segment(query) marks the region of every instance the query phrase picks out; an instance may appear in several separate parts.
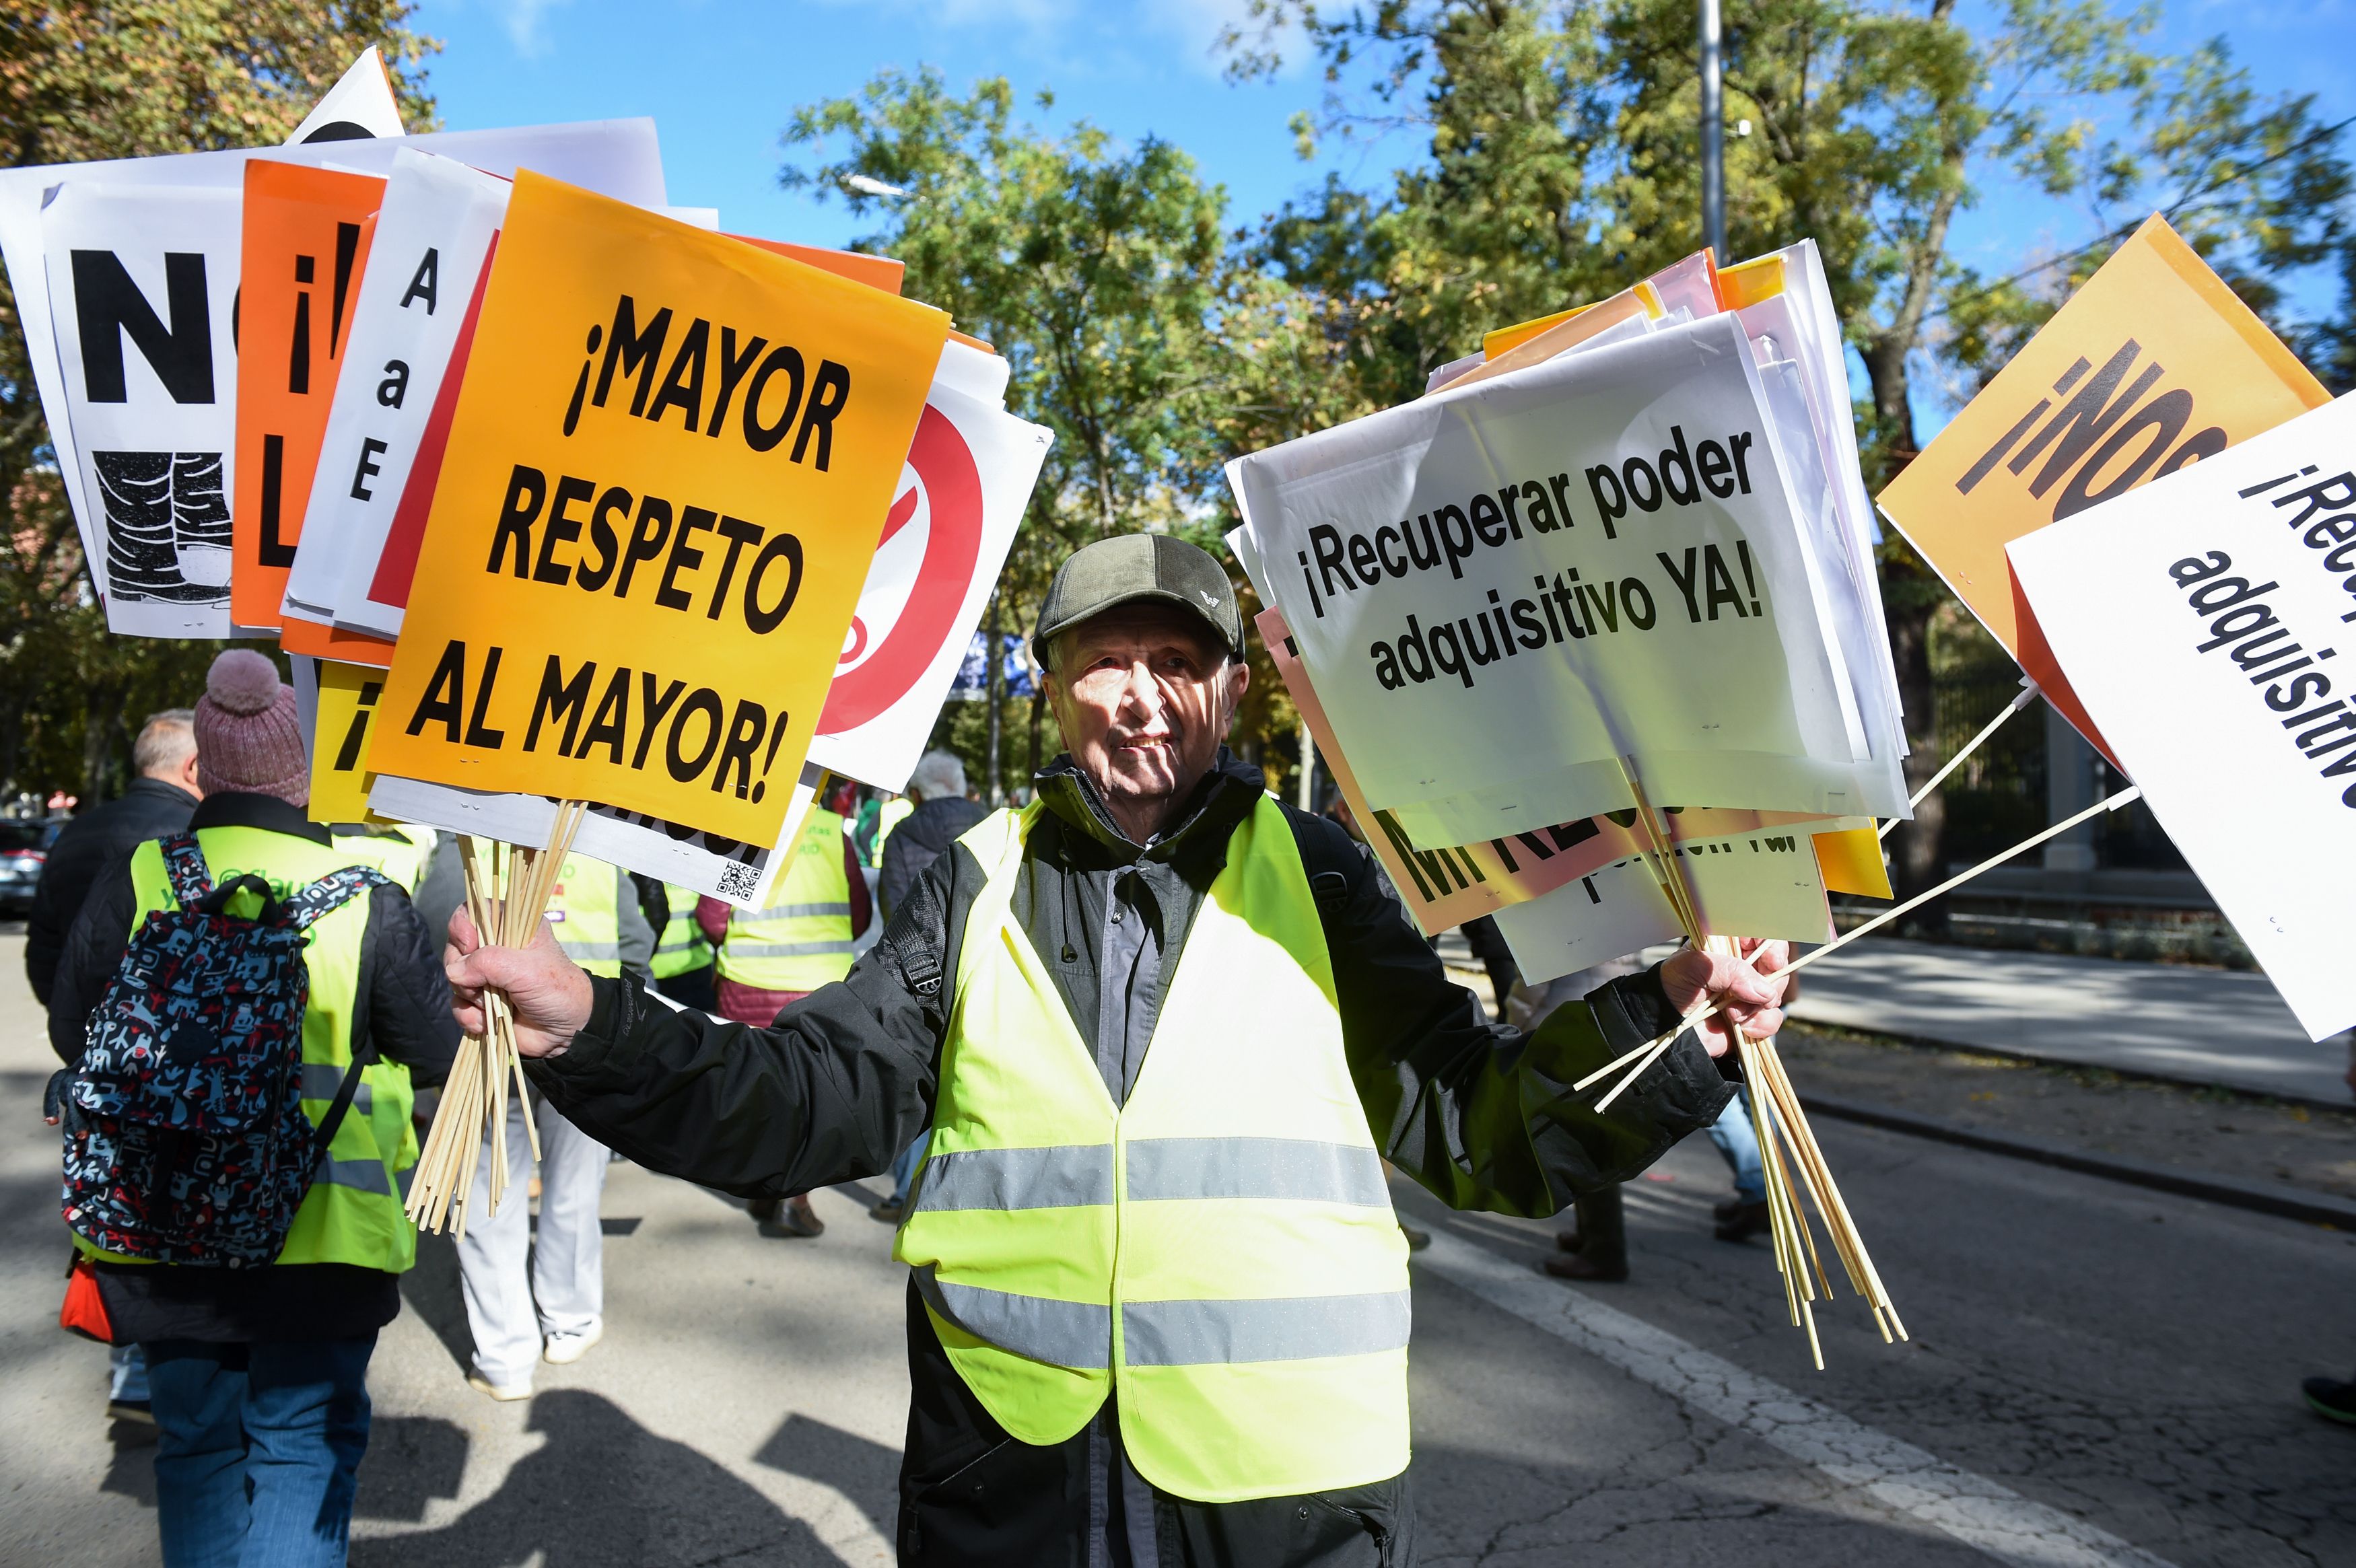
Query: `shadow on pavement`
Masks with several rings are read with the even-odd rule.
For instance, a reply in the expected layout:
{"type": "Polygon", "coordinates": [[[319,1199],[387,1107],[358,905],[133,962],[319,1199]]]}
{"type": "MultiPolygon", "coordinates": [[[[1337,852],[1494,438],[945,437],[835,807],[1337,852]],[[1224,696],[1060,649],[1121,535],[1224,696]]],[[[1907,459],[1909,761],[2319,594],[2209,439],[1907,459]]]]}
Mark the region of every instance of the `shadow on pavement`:
{"type": "Polygon", "coordinates": [[[900,1452],[797,1413],[789,1417],[753,1456],[759,1465],[832,1488],[859,1507],[886,1541],[895,1539],[900,1452]]]}
{"type": "Polygon", "coordinates": [[[680,1568],[725,1561],[766,1564],[836,1564],[841,1562],[800,1522],[718,1464],[682,1444],[650,1434],[603,1396],[577,1389],[542,1392],[532,1403],[528,1430],[547,1435],[545,1444],[513,1467],[498,1491],[441,1529],[353,1541],[349,1557],[356,1568],[501,1568],[532,1560],[545,1568],[680,1568]]]}
{"type": "Polygon", "coordinates": [[[99,1488],[101,1492],[127,1498],[144,1509],[154,1509],[156,1499],[153,1463],[155,1447],[152,1438],[128,1441],[119,1429],[126,1424],[112,1424],[111,1434],[115,1439],[108,1468],[99,1488]]]}
{"type": "Polygon", "coordinates": [[[415,1266],[401,1277],[400,1289],[404,1304],[434,1333],[462,1374],[471,1367],[472,1338],[466,1322],[455,1242],[446,1235],[420,1232],[415,1266]]]}
{"type": "Polygon", "coordinates": [[[471,1440],[455,1424],[435,1417],[378,1417],[372,1422],[367,1456],[361,1467],[355,1517],[415,1522],[424,1520],[427,1504],[435,1498],[455,1499],[461,1488],[471,1440]]]}

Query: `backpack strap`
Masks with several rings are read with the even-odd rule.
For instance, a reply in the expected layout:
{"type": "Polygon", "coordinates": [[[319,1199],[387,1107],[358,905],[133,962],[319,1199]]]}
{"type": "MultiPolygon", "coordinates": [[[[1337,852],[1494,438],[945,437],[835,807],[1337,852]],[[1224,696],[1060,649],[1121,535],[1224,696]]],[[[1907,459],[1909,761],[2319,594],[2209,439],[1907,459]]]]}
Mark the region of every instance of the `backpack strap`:
{"type": "Polygon", "coordinates": [[[164,837],[159,843],[174,898],[183,909],[195,910],[212,891],[212,879],[198,841],[193,833],[182,832],[164,837]]]}
{"type": "Polygon", "coordinates": [[[284,919],[299,932],[363,891],[380,886],[395,886],[390,878],[371,867],[348,866],[329,874],[286,898],[282,906],[284,919]]]}
{"type": "Polygon", "coordinates": [[[315,1174],[320,1162],[327,1157],[329,1148],[350,1108],[366,1069],[380,1060],[373,1037],[362,1040],[356,1040],[351,1061],[341,1080],[337,1093],[325,1117],[317,1125],[311,1168],[315,1174]]]}
{"type": "MultiPolygon", "coordinates": [[[[295,930],[302,931],[364,891],[372,891],[377,885],[395,886],[390,878],[372,868],[353,865],[332,872],[288,897],[281,907],[282,918],[295,930]]],[[[366,1069],[380,1059],[372,1035],[364,1028],[364,1000],[352,1036],[352,1058],[326,1115],[316,1128],[312,1169],[327,1157],[330,1147],[350,1108],[366,1069]]]]}

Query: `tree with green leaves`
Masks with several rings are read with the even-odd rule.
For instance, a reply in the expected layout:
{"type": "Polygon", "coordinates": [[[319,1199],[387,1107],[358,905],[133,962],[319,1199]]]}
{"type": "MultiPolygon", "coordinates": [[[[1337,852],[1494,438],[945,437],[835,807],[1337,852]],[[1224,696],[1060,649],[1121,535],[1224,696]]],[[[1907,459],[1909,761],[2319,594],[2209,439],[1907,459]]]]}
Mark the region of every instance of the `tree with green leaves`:
{"type": "MultiPolygon", "coordinates": [[[[2161,209],[2254,307],[2279,315],[2284,276],[2328,258],[2344,240],[2340,209],[2350,185],[2335,127],[2318,124],[2311,98],[2263,99],[2221,41],[2173,57],[2152,48],[2150,13],[2115,14],[2099,0],[2000,0],[1979,27],[1966,26],[1951,0],[1731,0],[1725,9],[1725,110],[1730,133],[1726,164],[1729,245],[1737,258],[1812,237],[1819,246],[1865,391],[1858,411],[1869,482],[1886,481],[1920,447],[1920,421],[1942,384],[1968,393],[2153,209],[2161,209]],[[1958,213],[2003,185],[2079,205],[2090,215],[2091,243],[1990,279],[1953,253],[1958,213]]],[[[1302,140],[1405,132],[1428,146],[1384,191],[1354,191],[1337,182],[1275,219],[1260,241],[1265,265],[1298,288],[1351,303],[1363,337],[1352,362],[1373,401],[1410,397],[1432,367],[1475,348],[1481,330],[1598,297],[1701,247],[1697,40],[1692,0],[1385,0],[1339,10],[1291,0],[1254,0],[1252,24],[1226,37],[1231,71],[1248,78],[1280,64],[1273,41],[1292,27],[1323,69],[1323,109],[1298,124],[1302,140]]],[[[1919,781],[1938,765],[1930,643],[1944,589],[1894,537],[1882,550],[1883,592],[1919,781]]],[[[1923,886],[1943,869],[1937,796],[1893,842],[1903,884],[1923,886]]]]}
{"type": "MultiPolygon", "coordinates": [[[[0,7],[0,142],[12,166],[232,148],[281,142],[366,47],[383,51],[406,125],[431,129],[434,106],[423,87],[423,60],[440,46],[409,29],[407,0],[85,0],[0,7]]],[[[85,798],[107,793],[126,775],[132,729],[145,711],[187,704],[198,690],[214,645],[111,636],[94,603],[31,375],[12,289],[0,283],[0,496],[7,518],[0,536],[0,787],[76,787],[85,798]]]]}
{"type": "MultiPolygon", "coordinates": [[[[1094,539],[1146,528],[1179,533],[1213,548],[1226,517],[1218,467],[1244,430],[1269,437],[1307,380],[1285,310],[1291,290],[1232,264],[1222,189],[1205,183],[1183,151],[1151,137],[1127,146],[1084,121],[1053,132],[1016,121],[1014,91],[1003,79],[984,80],[959,96],[936,70],[882,73],[858,95],[807,106],[795,112],[785,141],[804,155],[781,177],[877,221],[857,245],[905,261],[907,293],[949,311],[960,329],[991,343],[1010,362],[1009,408],[1056,435],[993,604],[1008,631],[1023,630],[1056,565],[1094,539]]],[[[1261,669],[1241,727],[1247,738],[1288,731],[1293,719],[1270,670],[1261,669]]],[[[975,715],[951,713],[960,749],[974,748],[975,715]]],[[[1041,714],[1034,701],[1028,724],[1034,753],[1041,714]]]]}

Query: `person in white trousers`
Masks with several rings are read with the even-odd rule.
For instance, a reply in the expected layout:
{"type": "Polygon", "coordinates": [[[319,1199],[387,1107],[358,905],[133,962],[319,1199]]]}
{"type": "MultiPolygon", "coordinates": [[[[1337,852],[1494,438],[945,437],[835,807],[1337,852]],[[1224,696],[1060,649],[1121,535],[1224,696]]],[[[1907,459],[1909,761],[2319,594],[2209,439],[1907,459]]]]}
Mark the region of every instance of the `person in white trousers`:
{"type": "MultiPolygon", "coordinates": [[[[529,1108],[540,1130],[540,1192],[536,1238],[528,1198],[533,1157],[521,1099],[510,1099],[506,1140],[509,1169],[506,1196],[497,1215],[488,1214],[488,1157],[477,1168],[458,1253],[464,1300],[475,1347],[467,1381],[480,1392],[502,1402],[530,1398],[536,1362],[562,1365],[578,1360],[598,1343],[603,1332],[603,1255],[600,1206],[610,1152],[534,1094],[529,1108]]],[[[573,855],[552,896],[550,918],[570,955],[609,974],[627,970],[650,986],[655,932],[640,907],[634,880],[612,866],[573,855]],[[610,933],[614,946],[598,948],[610,933]]]]}
{"type": "Polygon", "coordinates": [[[566,1364],[577,1360],[603,1337],[603,1256],[600,1204],[609,1157],[607,1149],[534,1096],[541,1143],[539,1221],[536,1246],[527,1193],[533,1165],[522,1104],[511,1100],[507,1133],[508,1193],[496,1216],[488,1213],[489,1165],[487,1157],[477,1172],[463,1238],[457,1243],[465,1306],[475,1347],[468,1383],[495,1400],[530,1398],[535,1363],[566,1364]]]}

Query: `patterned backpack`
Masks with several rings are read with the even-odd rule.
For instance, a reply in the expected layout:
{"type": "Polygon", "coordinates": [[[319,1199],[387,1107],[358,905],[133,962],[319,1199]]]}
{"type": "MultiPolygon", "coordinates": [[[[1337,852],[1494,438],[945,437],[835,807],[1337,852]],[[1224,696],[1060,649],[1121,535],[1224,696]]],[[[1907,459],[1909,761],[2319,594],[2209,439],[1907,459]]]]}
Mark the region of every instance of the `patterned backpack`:
{"type": "Polygon", "coordinates": [[[358,1041],[327,1116],[316,1129],[302,1109],[302,1030],[308,1000],[305,930],[318,919],[388,879],[369,867],[342,868],[280,902],[262,877],[248,873],[215,888],[195,837],[183,833],[160,841],[177,908],[151,912],[131,939],[120,970],[89,1022],[84,1051],[67,1091],[63,1214],[70,1229],[108,1253],[172,1264],[258,1268],[274,1261],[372,1054],[358,1041]],[[259,894],[262,907],[253,920],[225,912],[230,900],[242,890],[259,894]]]}

